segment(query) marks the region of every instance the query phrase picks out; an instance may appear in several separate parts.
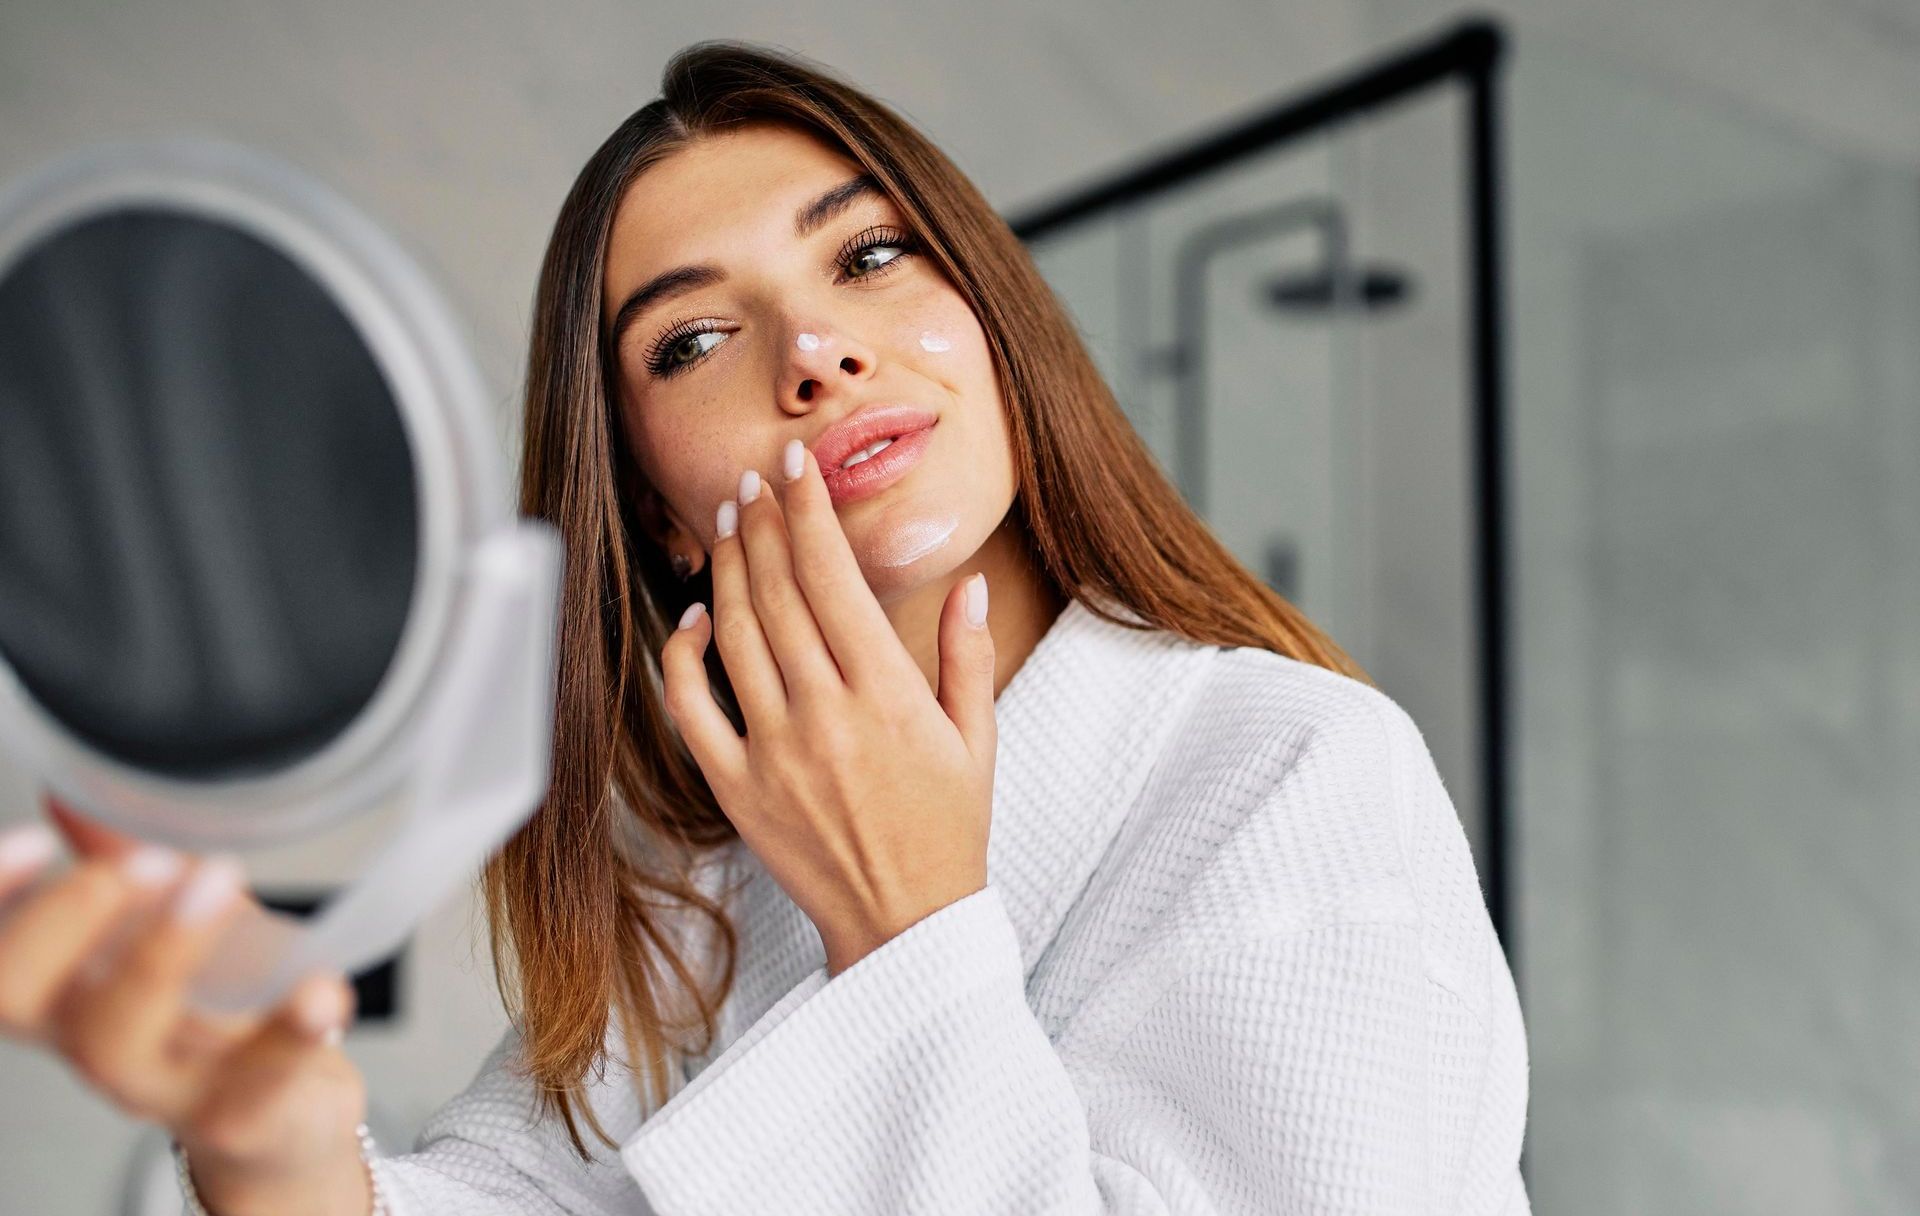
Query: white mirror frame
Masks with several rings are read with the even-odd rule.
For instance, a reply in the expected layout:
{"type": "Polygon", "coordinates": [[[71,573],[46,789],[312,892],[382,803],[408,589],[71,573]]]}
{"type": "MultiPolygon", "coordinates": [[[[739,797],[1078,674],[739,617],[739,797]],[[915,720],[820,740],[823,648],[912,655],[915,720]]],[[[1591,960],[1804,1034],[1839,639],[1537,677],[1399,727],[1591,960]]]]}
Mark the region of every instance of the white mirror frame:
{"type": "Polygon", "coordinates": [[[75,736],[32,699],[0,653],[0,739],[30,774],[79,811],[132,835],[195,851],[281,844],[331,829],[400,795],[400,828],[360,875],[308,921],[274,914],[265,930],[223,943],[214,965],[196,979],[195,1001],[221,1011],[274,1004],[307,970],[325,966],[352,973],[392,953],[425,915],[533,812],[548,787],[561,542],[556,528],[516,514],[482,379],[443,299],[403,247],[330,189],[277,161],[236,145],[195,136],[89,146],[0,191],[0,276],[44,237],[94,214],[145,204],[238,226],[290,258],[325,288],[375,357],[402,417],[414,470],[419,537],[412,599],[393,661],[355,721],[320,750],[278,772],[201,782],[166,777],[125,764],[75,736]]]}

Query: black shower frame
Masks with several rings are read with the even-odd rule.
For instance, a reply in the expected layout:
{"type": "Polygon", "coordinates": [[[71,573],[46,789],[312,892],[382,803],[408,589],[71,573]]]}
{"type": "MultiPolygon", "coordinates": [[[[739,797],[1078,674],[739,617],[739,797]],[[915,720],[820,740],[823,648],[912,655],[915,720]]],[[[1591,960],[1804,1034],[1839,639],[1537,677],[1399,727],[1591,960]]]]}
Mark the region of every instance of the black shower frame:
{"type": "Polygon", "coordinates": [[[1518,963],[1511,910],[1509,705],[1510,637],[1506,599],[1509,560],[1503,283],[1500,77],[1508,39],[1499,21],[1475,16],[1451,25],[1441,34],[1304,94],[1293,94],[1271,109],[1045,204],[1026,208],[1008,222],[1022,241],[1032,241],[1072,224],[1192,182],[1253,154],[1262,153],[1437,85],[1458,82],[1465,89],[1469,398],[1474,506],[1475,623],[1480,656],[1479,706],[1484,835],[1484,892],[1493,924],[1515,973],[1518,963]]]}

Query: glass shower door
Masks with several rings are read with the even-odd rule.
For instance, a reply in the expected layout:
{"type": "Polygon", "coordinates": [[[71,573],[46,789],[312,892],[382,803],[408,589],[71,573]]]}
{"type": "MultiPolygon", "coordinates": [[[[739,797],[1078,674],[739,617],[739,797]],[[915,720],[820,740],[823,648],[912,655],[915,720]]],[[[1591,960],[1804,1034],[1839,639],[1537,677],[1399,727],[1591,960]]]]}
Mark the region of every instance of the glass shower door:
{"type": "Polygon", "coordinates": [[[1479,510],[1473,457],[1462,91],[1444,80],[1400,100],[1325,122],[1320,129],[1073,224],[1031,244],[1038,265],[1072,312],[1124,410],[1180,489],[1236,557],[1326,630],[1419,725],[1473,848],[1484,887],[1493,881],[1485,845],[1482,716],[1474,557],[1479,510]]]}
{"type": "Polygon", "coordinates": [[[1240,560],[1344,642],[1350,641],[1356,565],[1341,471],[1352,461],[1350,438],[1341,434],[1336,388],[1337,334],[1316,317],[1301,325],[1272,295],[1281,277],[1314,273],[1328,260],[1329,223],[1338,219],[1327,141],[1317,140],[1249,163],[1218,179],[1162,193],[1154,199],[1034,243],[1035,260],[1073,313],[1121,406],[1170,476],[1240,560]]]}

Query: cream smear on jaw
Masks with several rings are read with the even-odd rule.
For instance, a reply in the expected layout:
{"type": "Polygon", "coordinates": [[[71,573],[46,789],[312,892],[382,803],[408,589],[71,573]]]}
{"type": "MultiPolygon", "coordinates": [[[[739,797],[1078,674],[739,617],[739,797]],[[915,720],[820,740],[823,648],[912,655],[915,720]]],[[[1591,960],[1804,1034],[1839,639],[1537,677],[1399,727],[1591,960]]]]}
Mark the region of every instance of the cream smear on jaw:
{"type": "Polygon", "coordinates": [[[918,520],[891,531],[881,542],[883,553],[875,559],[877,564],[889,567],[903,566],[915,561],[945,544],[956,529],[959,521],[954,518],[945,520],[918,520]]]}

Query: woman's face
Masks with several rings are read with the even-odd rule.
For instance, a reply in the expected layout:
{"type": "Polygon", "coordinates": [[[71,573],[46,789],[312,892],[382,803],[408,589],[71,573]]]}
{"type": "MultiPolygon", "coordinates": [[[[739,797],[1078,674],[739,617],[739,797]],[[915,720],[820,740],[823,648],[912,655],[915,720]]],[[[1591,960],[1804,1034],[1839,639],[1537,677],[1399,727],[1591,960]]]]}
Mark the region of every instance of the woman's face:
{"type": "Polygon", "coordinates": [[[612,346],[623,426],[668,523],[656,539],[691,554],[711,552],[718,503],[736,495],[741,474],[749,466],[777,486],[783,447],[796,436],[810,449],[824,430],[868,405],[905,403],[937,418],[917,463],[877,492],[836,506],[843,528],[872,589],[883,604],[938,582],[940,595],[1005,517],[1015,490],[1006,414],[983,330],[971,309],[939,267],[919,251],[902,215],[879,188],[830,196],[863,176],[859,166],[803,131],[763,123],[706,139],[649,168],[629,187],[614,216],[604,278],[603,331],[612,346]],[[690,268],[703,270],[630,308],[617,336],[610,331],[633,296],[660,275],[690,268]]]}

